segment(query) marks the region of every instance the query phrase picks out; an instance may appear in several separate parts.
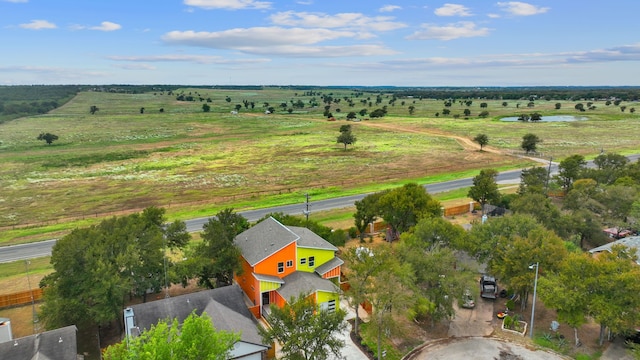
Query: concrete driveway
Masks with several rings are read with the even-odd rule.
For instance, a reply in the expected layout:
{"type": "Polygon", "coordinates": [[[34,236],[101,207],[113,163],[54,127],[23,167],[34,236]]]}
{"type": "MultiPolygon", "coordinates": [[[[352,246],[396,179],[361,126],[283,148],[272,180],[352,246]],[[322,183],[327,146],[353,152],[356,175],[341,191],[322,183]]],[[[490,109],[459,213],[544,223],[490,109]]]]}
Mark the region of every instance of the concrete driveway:
{"type": "Polygon", "coordinates": [[[491,335],[494,331],[492,326],[494,310],[494,300],[476,299],[476,306],[472,309],[468,309],[462,308],[456,309],[456,314],[454,319],[450,323],[448,334],[449,337],[481,337],[491,335]]]}
{"type": "Polygon", "coordinates": [[[498,339],[490,338],[471,337],[467,338],[453,339],[433,343],[426,345],[418,352],[405,359],[418,360],[438,360],[461,359],[494,360],[562,360],[571,359],[557,354],[540,350],[536,351],[530,350],[518,344],[512,343],[498,339]]]}

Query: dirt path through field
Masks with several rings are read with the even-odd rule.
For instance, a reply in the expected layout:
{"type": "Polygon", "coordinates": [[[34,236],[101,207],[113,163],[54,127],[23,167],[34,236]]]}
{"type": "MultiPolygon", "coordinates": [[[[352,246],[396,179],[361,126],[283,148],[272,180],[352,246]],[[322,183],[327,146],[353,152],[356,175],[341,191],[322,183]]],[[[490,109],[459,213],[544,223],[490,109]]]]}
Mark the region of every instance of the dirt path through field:
{"type": "MultiPolygon", "coordinates": [[[[390,131],[415,133],[449,138],[453,139],[459,143],[465,150],[472,151],[480,150],[480,146],[468,138],[447,133],[440,130],[426,129],[417,129],[391,124],[386,124],[367,122],[360,122],[358,125],[378,128],[390,131]]],[[[484,151],[500,154],[505,154],[497,149],[485,146],[484,145],[483,150],[484,151]]]]}

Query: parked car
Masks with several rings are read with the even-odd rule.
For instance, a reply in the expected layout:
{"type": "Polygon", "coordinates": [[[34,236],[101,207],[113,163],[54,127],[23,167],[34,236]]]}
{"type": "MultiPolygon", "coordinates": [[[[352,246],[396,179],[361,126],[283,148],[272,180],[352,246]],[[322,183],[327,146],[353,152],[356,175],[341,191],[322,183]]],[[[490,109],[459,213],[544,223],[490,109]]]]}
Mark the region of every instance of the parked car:
{"type": "Polygon", "coordinates": [[[496,279],[492,276],[484,274],[480,278],[479,284],[480,288],[480,296],[483,298],[492,299],[496,299],[499,293],[496,279]]]}
{"type": "Polygon", "coordinates": [[[464,292],[460,303],[462,308],[474,308],[475,306],[475,302],[471,293],[469,289],[466,289],[464,292]]]}

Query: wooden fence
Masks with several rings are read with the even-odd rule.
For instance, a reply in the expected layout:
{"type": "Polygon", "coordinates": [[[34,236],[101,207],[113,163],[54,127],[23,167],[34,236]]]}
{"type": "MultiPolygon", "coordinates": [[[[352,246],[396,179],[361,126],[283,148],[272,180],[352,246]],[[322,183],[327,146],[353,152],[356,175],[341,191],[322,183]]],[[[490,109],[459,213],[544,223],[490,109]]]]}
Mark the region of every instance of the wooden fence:
{"type": "Polygon", "coordinates": [[[4,308],[28,304],[32,302],[32,295],[33,297],[33,301],[37,301],[41,300],[43,292],[41,288],[37,288],[30,291],[24,291],[16,293],[8,294],[4,295],[0,295],[0,308],[4,308]]]}

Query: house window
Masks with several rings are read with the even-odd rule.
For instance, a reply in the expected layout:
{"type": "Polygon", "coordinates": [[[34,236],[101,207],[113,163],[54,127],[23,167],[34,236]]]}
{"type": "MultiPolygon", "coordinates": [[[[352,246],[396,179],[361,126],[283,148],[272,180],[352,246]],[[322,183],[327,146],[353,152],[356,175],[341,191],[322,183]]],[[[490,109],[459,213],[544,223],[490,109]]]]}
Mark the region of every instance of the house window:
{"type": "Polygon", "coordinates": [[[306,260],[308,259],[305,258],[301,258],[300,260],[300,264],[303,265],[305,265],[306,264],[306,260]]]}
{"type": "Polygon", "coordinates": [[[313,256],[309,257],[309,259],[308,266],[310,267],[314,267],[315,263],[315,258],[316,257],[313,256]]]}
{"type": "Polygon", "coordinates": [[[289,268],[293,266],[293,260],[287,260],[286,265],[287,268],[289,268]]]}
{"type": "Polygon", "coordinates": [[[279,273],[283,273],[284,271],[284,262],[279,262],[277,265],[277,272],[279,273]]]}
{"type": "Polygon", "coordinates": [[[335,312],[336,308],[336,301],[334,300],[330,300],[330,301],[319,304],[321,305],[320,307],[322,311],[335,312]]]}

